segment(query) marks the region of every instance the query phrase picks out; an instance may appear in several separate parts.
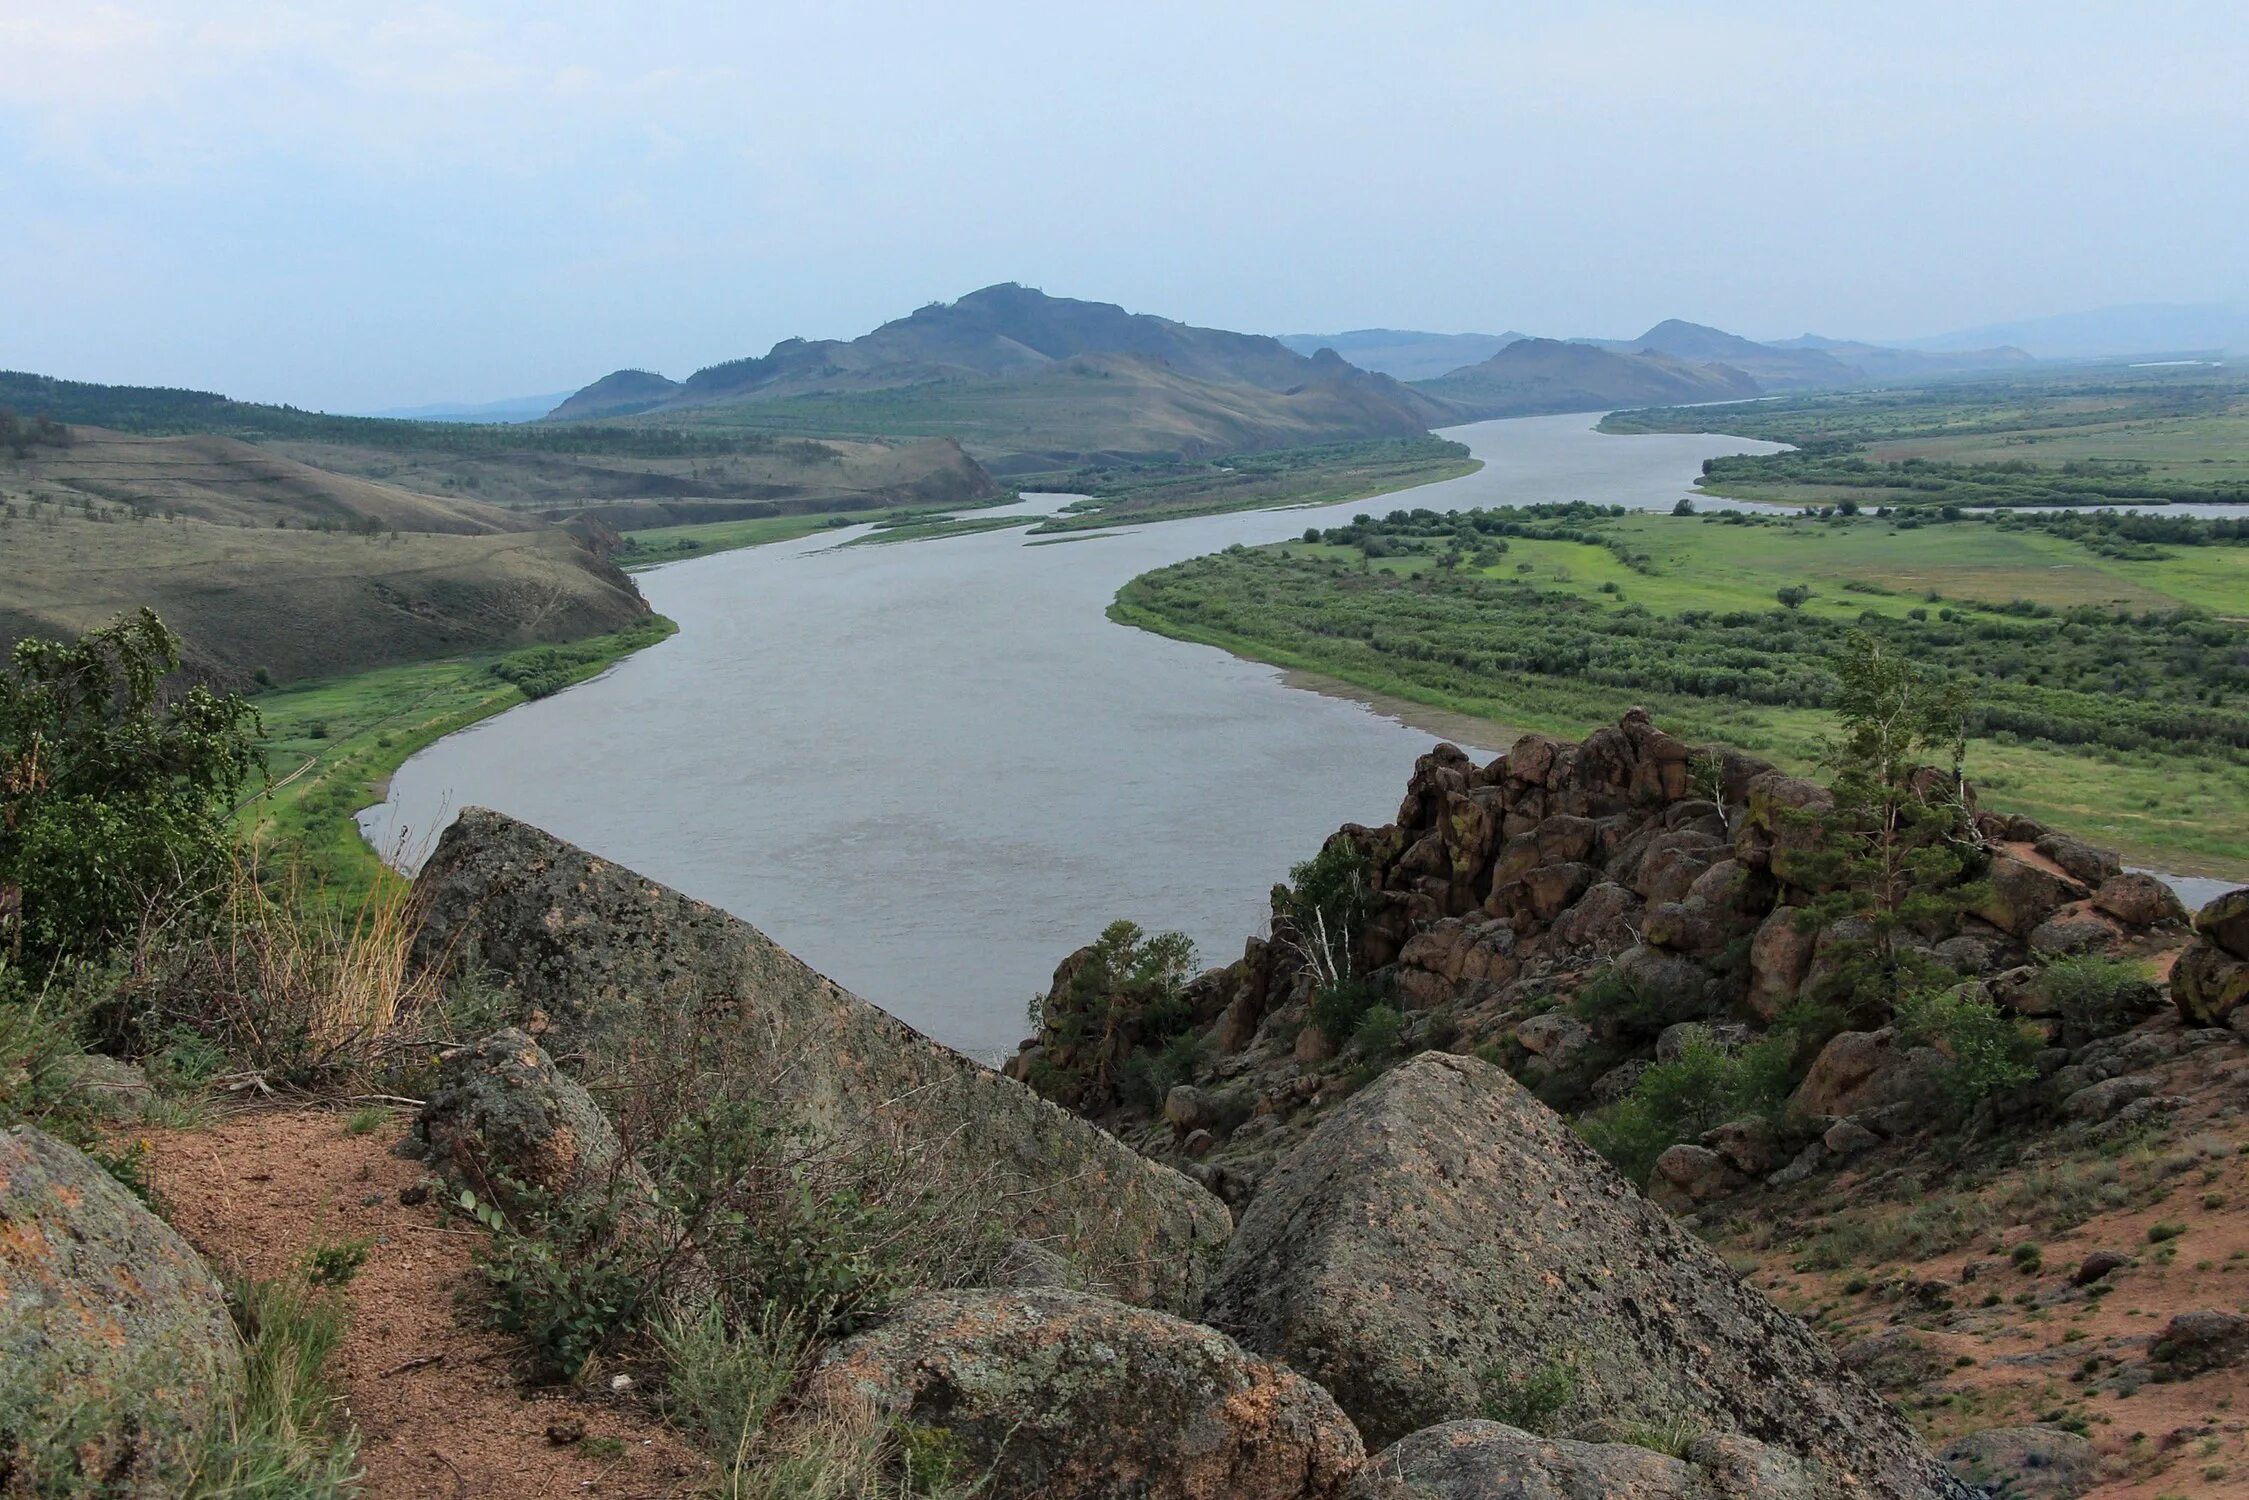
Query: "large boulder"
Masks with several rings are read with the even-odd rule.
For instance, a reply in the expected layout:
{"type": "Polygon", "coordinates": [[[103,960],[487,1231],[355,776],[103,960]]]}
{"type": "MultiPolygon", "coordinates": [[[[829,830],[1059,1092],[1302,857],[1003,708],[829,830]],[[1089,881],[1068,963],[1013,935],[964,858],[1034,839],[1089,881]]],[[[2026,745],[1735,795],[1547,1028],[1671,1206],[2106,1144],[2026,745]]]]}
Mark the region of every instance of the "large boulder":
{"type": "Polygon", "coordinates": [[[242,1375],[241,1349],[220,1288],[196,1252],[90,1157],[31,1126],[0,1131],[0,1492],[168,1496],[183,1490],[182,1462],[203,1430],[219,1417],[242,1375]]]}
{"type": "Polygon", "coordinates": [[[2156,877],[2143,872],[2125,872],[2110,876],[2096,889],[2092,901],[2095,907],[2133,927],[2166,926],[2187,921],[2187,913],[2176,891],[2156,877]]]}
{"type": "Polygon", "coordinates": [[[1478,1412],[1492,1379],[1520,1383],[1561,1369],[1568,1395],[1556,1417],[1564,1428],[1690,1427],[1751,1437],[1796,1458],[1853,1477],[1863,1496],[1932,1497],[1962,1494],[1900,1417],[1847,1371],[1815,1335],[1741,1282],[1725,1263],[1632,1189],[1567,1126],[1500,1070],[1472,1058],[1426,1052],[1401,1064],[1336,1110],[1264,1183],[1245,1211],[1211,1296],[1209,1319],[1255,1351],[1282,1357],[1330,1389],[1370,1441],[1387,1445],[1421,1428],[1478,1412]]]}
{"type": "Polygon", "coordinates": [[[2236,958],[2249,959],[2249,886],[2224,893],[2203,906],[2194,918],[2195,929],[2207,940],[2236,958]]]}
{"type": "Polygon", "coordinates": [[[470,808],[446,831],[416,883],[425,918],[414,951],[421,966],[482,975],[510,994],[515,1020],[541,1016],[549,1051],[581,1055],[588,1070],[652,1069],[669,1081],[749,1081],[778,1126],[806,1129],[849,1147],[907,1154],[931,1181],[952,1173],[1000,1192],[1023,1213],[1013,1232],[1055,1245],[1090,1281],[1132,1302],[1192,1311],[1231,1227],[1225,1206],[1205,1190],[1014,1082],[926,1037],[818,974],[748,924],[501,814],[470,808]]]}
{"type": "Polygon", "coordinates": [[[976,1493],[1004,1500],[1324,1500],[1339,1495],[1364,1458],[1359,1436],[1328,1394],[1287,1367],[1253,1356],[1211,1328],[1078,1291],[1041,1289],[926,1294],[879,1326],[831,1348],[810,1379],[806,1400],[813,1410],[862,1401],[882,1414],[946,1430],[984,1484],[976,1493]]]}
{"type": "Polygon", "coordinates": [[[2188,1020],[2202,1026],[2226,1025],[2233,1014],[2249,1004],[2249,959],[2238,958],[2209,940],[2197,940],[2180,954],[2169,977],[2173,1002],[2188,1020]]]}
{"type": "Polygon", "coordinates": [[[1969,910],[2013,937],[2024,938],[2063,906],[2089,897],[2090,890],[2061,870],[2013,855],[1996,855],[1969,910]]]}

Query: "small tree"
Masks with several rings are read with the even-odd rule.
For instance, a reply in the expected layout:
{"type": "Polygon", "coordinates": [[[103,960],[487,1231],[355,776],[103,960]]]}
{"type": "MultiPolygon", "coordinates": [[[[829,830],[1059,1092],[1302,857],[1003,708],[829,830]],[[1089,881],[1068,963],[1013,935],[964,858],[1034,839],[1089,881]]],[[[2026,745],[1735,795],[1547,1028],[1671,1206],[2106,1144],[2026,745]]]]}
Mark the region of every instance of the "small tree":
{"type": "Polygon", "coordinates": [[[1777,601],[1791,611],[1799,609],[1809,598],[1812,593],[1808,587],[1801,585],[1788,585],[1779,589],[1776,594],[1777,601]]]}
{"type": "Polygon", "coordinates": [[[1964,774],[1967,699],[1964,686],[1926,680],[1900,651],[1863,632],[1853,632],[1834,666],[1841,684],[1835,707],[1840,733],[1825,744],[1822,761],[1832,775],[1833,810],[1818,817],[1820,841],[1809,872],[1829,890],[1810,906],[1816,920],[1828,923],[1854,918],[1865,925],[1864,951],[1871,961],[1871,997],[1893,1005],[1924,976],[1905,961],[1897,936],[1908,928],[1933,927],[1958,912],[1969,894],[1962,884],[1982,856],[1967,807],[1964,774]]]}
{"type": "Polygon", "coordinates": [[[161,695],[162,680],[179,666],[179,642],[151,610],[144,609],[71,642],[29,639],[18,643],[0,679],[0,955],[42,970],[67,957],[96,955],[123,938],[148,916],[207,886],[228,847],[230,804],[259,764],[254,742],[261,723],[246,700],[196,687],[168,700],[161,695]]]}

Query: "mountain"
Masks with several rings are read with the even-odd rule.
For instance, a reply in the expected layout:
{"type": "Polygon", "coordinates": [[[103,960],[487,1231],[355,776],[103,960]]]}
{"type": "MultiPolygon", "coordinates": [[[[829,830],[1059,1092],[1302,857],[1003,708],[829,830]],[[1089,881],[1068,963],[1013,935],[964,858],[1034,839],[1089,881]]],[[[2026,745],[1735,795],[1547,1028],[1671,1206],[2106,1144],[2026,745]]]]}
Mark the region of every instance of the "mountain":
{"type": "Polygon", "coordinates": [[[511,398],[481,403],[451,402],[411,407],[391,408],[358,414],[381,419],[466,423],[471,424],[524,422],[540,419],[569,396],[569,391],[541,395],[511,398]]]}
{"type": "Polygon", "coordinates": [[[1793,339],[1771,342],[1766,348],[1816,350],[1837,359],[1874,382],[1908,381],[1936,376],[1996,371],[2036,362],[2033,356],[2018,347],[2001,346],[1952,351],[1899,348],[1805,334],[1793,339]]]}
{"type": "Polygon", "coordinates": [[[1745,399],[1764,394],[1758,380],[1727,364],[1698,363],[1656,351],[1625,352],[1591,344],[1534,338],[1512,342],[1489,359],[1415,385],[1415,389],[1445,401],[1476,418],[1604,409],[1645,404],[1685,404],[1745,399]]]}
{"type": "Polygon", "coordinates": [[[1992,324],[1903,342],[1908,348],[1949,352],[1994,345],[2012,345],[2044,359],[2091,359],[2226,352],[2249,355],[2249,311],[2222,304],[2141,303],[1992,324]]]}
{"type": "Polygon", "coordinates": [[[1864,374],[1822,349],[1792,348],[1763,344],[1710,326],[1666,318],[1635,340],[1585,340],[1594,346],[1620,352],[1652,351],[1695,363],[1721,363],[1752,376],[1765,390],[1780,391],[1830,388],[1857,383],[1864,374]]]}
{"type": "Polygon", "coordinates": [[[558,399],[544,415],[559,420],[634,414],[654,408],[675,396],[681,389],[679,384],[659,374],[639,369],[619,369],[576,392],[558,399]]]}
{"type": "Polygon", "coordinates": [[[1449,334],[1378,328],[1330,334],[1296,334],[1279,336],[1282,345],[1308,356],[1323,348],[1331,349],[1360,368],[1406,381],[1430,379],[1487,358],[1527,335],[1515,330],[1500,334],[1469,333],[1449,334]]]}
{"type": "Polygon", "coordinates": [[[788,339],[763,355],[706,367],[677,384],[644,372],[616,372],[558,406],[553,418],[694,412],[698,427],[742,426],[764,431],[877,436],[956,435],[972,455],[1003,472],[1018,473],[1097,459],[1199,456],[1420,432],[1460,416],[1443,402],[1335,356],[1309,357],[1271,337],[1201,327],[1007,283],[927,306],[850,341],[788,339]]]}

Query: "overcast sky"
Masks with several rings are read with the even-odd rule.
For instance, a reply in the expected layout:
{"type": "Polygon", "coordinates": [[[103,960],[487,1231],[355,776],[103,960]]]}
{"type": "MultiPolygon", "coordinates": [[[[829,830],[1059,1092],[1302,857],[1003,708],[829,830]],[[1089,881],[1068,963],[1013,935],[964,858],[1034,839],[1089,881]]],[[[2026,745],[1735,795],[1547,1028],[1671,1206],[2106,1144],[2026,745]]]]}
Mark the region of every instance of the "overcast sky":
{"type": "Polygon", "coordinates": [[[334,410],[566,390],[628,363],[679,375],[793,335],[848,337],[921,304],[1005,279],[1219,326],[1276,332],[1368,326],[1626,336],[1673,314],[1757,335],[1899,336],[2131,300],[2249,302],[2249,10],[2224,3],[1443,3],[739,3],[532,4],[3,0],[0,20],[0,364],[87,379],[191,385],[334,410]]]}

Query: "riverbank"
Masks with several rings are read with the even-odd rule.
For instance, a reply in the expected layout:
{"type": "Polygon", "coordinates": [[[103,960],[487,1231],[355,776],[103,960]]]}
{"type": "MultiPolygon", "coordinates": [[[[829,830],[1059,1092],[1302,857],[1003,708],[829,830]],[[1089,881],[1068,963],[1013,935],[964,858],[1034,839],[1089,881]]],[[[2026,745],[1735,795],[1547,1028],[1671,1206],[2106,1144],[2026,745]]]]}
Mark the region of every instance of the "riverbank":
{"type": "Polygon", "coordinates": [[[1987,805],[2078,828],[2140,862],[2184,875],[2249,876],[2249,764],[2239,750],[2224,654],[2201,639],[2231,628],[2192,609],[2218,565],[2249,572],[2249,549],[2189,547],[2179,559],[2101,557],[2058,536],[1982,523],[1914,529],[1883,523],[1747,522],[1644,516],[1558,519],[1460,543],[1458,518],[1349,540],[1300,541],[1188,560],[1128,581],[1109,610],[1111,619],[1346,685],[1344,696],[1401,699],[1476,723],[1576,736],[1640,704],[1682,736],[1735,745],[1800,771],[1822,754],[1830,650],[1853,628],[1899,636],[1918,658],[1969,681],[1976,705],[1970,770],[1987,805]]]}
{"type": "Polygon", "coordinates": [[[411,756],[458,730],[602,673],[624,657],[671,636],[679,627],[663,615],[653,615],[639,627],[576,642],[401,665],[274,690],[254,699],[266,732],[263,747],[272,787],[238,814],[246,829],[261,842],[300,848],[308,875],[332,896],[349,902],[392,878],[384,858],[399,853],[395,841],[434,838],[435,829],[395,829],[380,852],[363,835],[356,815],[388,798],[390,776],[411,756]]]}
{"type": "Polygon", "coordinates": [[[1474,474],[1484,466],[1463,443],[1431,434],[1417,439],[1385,439],[1233,456],[1205,461],[1083,470],[1053,477],[1049,488],[1085,496],[1033,530],[1043,535],[1134,523],[1177,520],[1249,510],[1322,506],[1382,496],[1474,474]]]}

